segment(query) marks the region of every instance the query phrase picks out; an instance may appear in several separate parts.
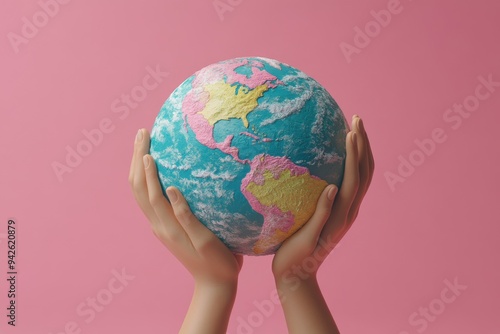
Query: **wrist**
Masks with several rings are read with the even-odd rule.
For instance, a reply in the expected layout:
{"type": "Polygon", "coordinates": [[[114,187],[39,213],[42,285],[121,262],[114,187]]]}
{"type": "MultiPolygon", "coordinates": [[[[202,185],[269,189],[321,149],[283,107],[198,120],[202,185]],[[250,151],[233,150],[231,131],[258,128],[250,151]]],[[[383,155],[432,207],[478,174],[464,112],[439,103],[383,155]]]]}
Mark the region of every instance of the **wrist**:
{"type": "Polygon", "coordinates": [[[187,314],[180,331],[181,334],[202,333],[213,334],[226,333],[231,311],[236,297],[237,284],[225,282],[201,281],[196,279],[192,300],[187,314]]]}
{"type": "Polygon", "coordinates": [[[219,298],[229,299],[233,299],[236,295],[237,289],[237,282],[219,282],[200,280],[195,281],[194,292],[197,294],[211,296],[216,296],[219,298]]]}
{"type": "Polygon", "coordinates": [[[339,333],[327,304],[321,292],[316,275],[312,275],[306,278],[301,278],[295,277],[297,280],[290,282],[279,280],[276,283],[278,293],[285,316],[289,333],[339,333]]]}

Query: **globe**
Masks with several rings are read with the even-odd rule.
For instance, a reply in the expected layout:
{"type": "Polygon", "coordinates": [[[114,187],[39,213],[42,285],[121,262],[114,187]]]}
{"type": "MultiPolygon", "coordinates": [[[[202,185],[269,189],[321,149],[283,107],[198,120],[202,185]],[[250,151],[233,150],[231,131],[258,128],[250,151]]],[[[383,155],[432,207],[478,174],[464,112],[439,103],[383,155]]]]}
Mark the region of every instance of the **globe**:
{"type": "Polygon", "coordinates": [[[275,253],[282,243],[304,225],[315,211],[320,194],[328,184],[341,185],[346,155],[345,140],[349,127],[341,110],[329,93],[316,81],[298,69],[276,60],[259,57],[246,57],[222,61],[205,67],[188,78],[173,91],[162,107],[154,123],[151,133],[150,153],[155,161],[161,186],[164,193],[168,186],[176,186],[184,196],[194,215],[234,253],[248,255],[265,255],[275,253]]]}

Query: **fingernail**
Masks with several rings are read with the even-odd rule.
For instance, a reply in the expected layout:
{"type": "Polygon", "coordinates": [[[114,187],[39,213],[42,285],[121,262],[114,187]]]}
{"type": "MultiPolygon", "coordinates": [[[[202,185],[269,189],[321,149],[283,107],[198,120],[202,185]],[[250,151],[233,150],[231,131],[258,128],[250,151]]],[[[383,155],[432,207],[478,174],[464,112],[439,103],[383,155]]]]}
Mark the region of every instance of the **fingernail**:
{"type": "Polygon", "coordinates": [[[136,141],[137,143],[142,141],[143,138],[142,129],[139,129],[136,136],[136,141]]]}
{"type": "Polygon", "coordinates": [[[332,201],[334,198],[336,194],[338,189],[335,185],[331,185],[329,190],[328,191],[327,196],[330,201],[332,201]]]}
{"type": "Polygon", "coordinates": [[[359,117],[357,114],[354,114],[352,117],[352,119],[359,117]]]}
{"type": "Polygon", "coordinates": [[[147,155],[146,155],[144,156],[143,157],[143,161],[145,169],[147,169],[148,168],[150,163],[149,159],[147,155]]]}
{"type": "Polygon", "coordinates": [[[169,199],[171,203],[175,203],[177,201],[178,197],[174,188],[170,187],[166,190],[168,198],[169,199]]]}
{"type": "Polygon", "coordinates": [[[359,122],[358,124],[360,128],[363,132],[365,132],[364,125],[362,120],[360,117],[359,122]]]}

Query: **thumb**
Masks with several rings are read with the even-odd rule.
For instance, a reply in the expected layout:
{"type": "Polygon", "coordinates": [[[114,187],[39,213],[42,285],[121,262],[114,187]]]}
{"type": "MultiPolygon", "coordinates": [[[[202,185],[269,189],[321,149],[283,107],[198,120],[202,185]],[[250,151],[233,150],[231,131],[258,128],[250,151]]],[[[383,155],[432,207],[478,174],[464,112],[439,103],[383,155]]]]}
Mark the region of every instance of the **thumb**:
{"type": "Polygon", "coordinates": [[[331,212],[334,200],[338,191],[338,189],[334,184],[326,186],[318,200],[315,212],[301,230],[303,230],[301,233],[305,234],[309,240],[313,240],[317,243],[318,240],[323,228],[329,217],[331,212]]]}
{"type": "Polygon", "coordinates": [[[199,250],[201,248],[217,237],[204,225],[197,218],[192,212],[186,200],[179,190],[175,187],[171,186],[165,189],[172,206],[174,214],[191,241],[195,249],[199,250]]]}

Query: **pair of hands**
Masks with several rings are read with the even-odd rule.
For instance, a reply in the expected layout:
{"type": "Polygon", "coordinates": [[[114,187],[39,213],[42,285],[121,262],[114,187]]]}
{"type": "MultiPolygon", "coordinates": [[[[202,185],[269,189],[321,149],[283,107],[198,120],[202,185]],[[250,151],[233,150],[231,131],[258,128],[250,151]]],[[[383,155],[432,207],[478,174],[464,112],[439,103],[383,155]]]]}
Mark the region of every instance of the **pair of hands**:
{"type": "MultiPolygon", "coordinates": [[[[137,133],[130,170],[129,181],[136,200],[151,224],[153,233],[186,268],[197,282],[218,283],[232,283],[236,282],[243,263],[243,255],[235,255],[207,228],[193,215],[186,201],[178,189],[174,187],[168,187],[166,191],[171,203],[164,197],[157,175],[156,165],[149,154],[150,138],[147,130],[142,129],[137,133]]],[[[370,185],[374,170],[374,161],[368,138],[361,119],[355,115],[352,119],[352,130],[347,134],[346,146],[347,152],[343,182],[340,191],[333,185],[326,186],[318,201],[316,211],[307,223],[293,235],[285,241],[275,254],[272,265],[273,273],[276,279],[280,279],[294,267],[300,265],[304,259],[320,251],[324,254],[328,254],[347,232],[356,218],[362,201],[370,185]],[[327,241],[319,244],[319,240],[327,241]],[[324,245],[330,245],[327,250],[324,245]]],[[[322,256],[320,262],[327,257],[322,256]]]]}
{"type": "MultiPolygon", "coordinates": [[[[130,169],[129,180],[136,200],[149,221],[154,234],[186,268],[195,279],[195,295],[181,332],[198,332],[192,328],[194,320],[206,316],[205,322],[210,324],[211,318],[206,315],[206,308],[219,315],[222,321],[211,325],[215,333],[221,332],[229,318],[230,309],[234,300],[238,277],[243,263],[243,256],[234,254],[206,227],[193,215],[186,201],[178,189],[171,186],[166,189],[170,204],[163,194],[158,178],[155,162],[149,154],[150,140],[149,133],[144,129],[140,129],[136,137],[133,156],[130,169]],[[220,301],[221,296],[226,296],[227,305],[213,311],[213,298],[215,294],[220,301]]],[[[349,229],[356,218],[362,201],[370,185],[374,170],[374,161],[369,141],[361,119],[355,115],[352,119],[351,131],[347,135],[346,146],[347,152],[343,182],[340,191],[333,185],[326,186],[319,199],[315,212],[305,225],[285,241],[275,254],[272,265],[272,269],[277,285],[286,289],[285,281],[290,281],[290,274],[300,268],[307,258],[314,257],[316,265],[312,271],[308,268],[308,276],[315,280],[317,271],[324,260],[349,229]]],[[[329,332],[335,325],[320,294],[317,282],[308,283],[301,296],[297,295],[295,304],[306,304],[310,301],[309,311],[317,307],[317,313],[323,313],[325,331],[329,332]],[[317,295],[309,300],[310,294],[317,295]]],[[[303,314],[303,309],[298,309],[291,303],[285,309],[289,330],[293,327],[300,333],[302,324],[294,322],[298,315],[303,314]]],[[[311,323],[321,323],[311,315],[311,323]]]]}

